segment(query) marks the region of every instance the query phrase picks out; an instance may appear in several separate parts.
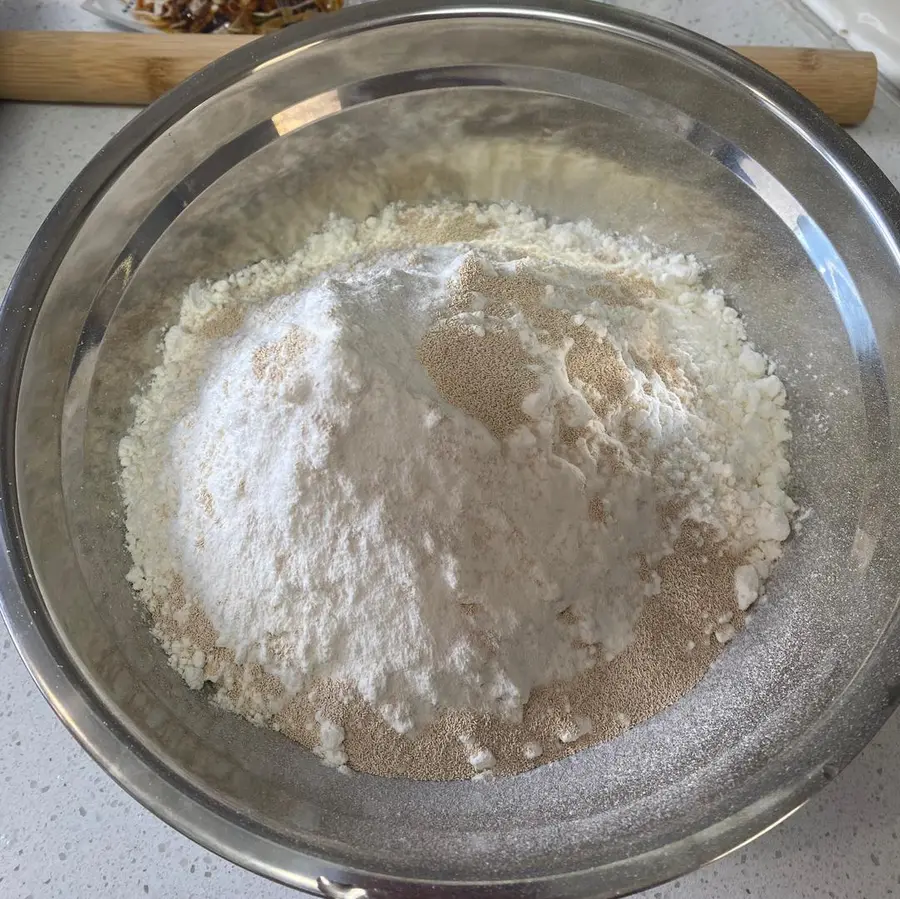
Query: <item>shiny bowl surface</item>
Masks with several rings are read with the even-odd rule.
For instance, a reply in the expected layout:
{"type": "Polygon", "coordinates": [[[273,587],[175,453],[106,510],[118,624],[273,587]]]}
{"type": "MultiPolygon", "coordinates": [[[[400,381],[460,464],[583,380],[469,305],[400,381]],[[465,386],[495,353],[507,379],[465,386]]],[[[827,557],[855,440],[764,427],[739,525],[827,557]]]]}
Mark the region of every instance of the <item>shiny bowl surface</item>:
{"type": "Polygon", "coordinates": [[[467,4],[384,1],[254,41],[190,80],[139,115],[85,169],[43,225],[9,289],[0,321],[0,467],[2,611],[19,650],[48,700],[84,746],[130,793],[174,826],[229,859],[291,885],[346,898],[431,896],[597,897],[619,895],[674,876],[740,845],[794,810],[858,753],[900,699],[897,440],[894,401],[900,399],[898,195],[853,141],[776,79],[722,47],[661,22],[585,0],[467,4]],[[129,398],[148,375],[183,288],[197,277],[216,276],[260,258],[288,254],[333,213],[363,218],[390,202],[436,199],[514,200],[566,219],[582,218],[698,255],[741,312],[753,340],[779,363],[794,415],[792,494],[810,513],[771,580],[768,599],[698,687],[674,706],[619,738],[527,775],[486,783],[417,783],[337,774],[281,736],[214,709],[169,669],[128,589],[116,449],[131,416],[129,398]]]}

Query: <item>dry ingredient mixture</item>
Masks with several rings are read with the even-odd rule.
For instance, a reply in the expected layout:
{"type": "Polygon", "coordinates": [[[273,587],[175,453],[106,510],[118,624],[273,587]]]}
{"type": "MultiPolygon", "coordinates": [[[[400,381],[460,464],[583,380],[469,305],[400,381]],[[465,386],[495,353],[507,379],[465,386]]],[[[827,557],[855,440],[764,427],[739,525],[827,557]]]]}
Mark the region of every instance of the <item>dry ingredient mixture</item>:
{"type": "Polygon", "coordinates": [[[135,423],[119,444],[132,584],[152,615],[153,631],[191,688],[205,688],[218,705],[285,733],[333,765],[383,775],[444,779],[520,772],[611,737],[662,709],[695,684],[741,624],[787,538],[794,505],[785,492],[789,433],[784,387],[719,292],[703,287],[698,262],[639,241],[601,234],[588,223],[552,223],[514,205],[393,207],[361,224],[335,219],[288,261],[263,261],[216,283],[194,284],[184,298],[180,320],[165,336],[162,361],[136,402],[135,423]]]}

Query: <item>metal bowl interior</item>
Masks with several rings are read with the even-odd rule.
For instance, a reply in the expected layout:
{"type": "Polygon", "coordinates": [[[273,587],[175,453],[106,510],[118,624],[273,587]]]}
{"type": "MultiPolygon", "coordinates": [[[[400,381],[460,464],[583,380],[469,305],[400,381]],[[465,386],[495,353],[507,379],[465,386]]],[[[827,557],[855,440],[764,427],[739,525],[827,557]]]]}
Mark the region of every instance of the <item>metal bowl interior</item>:
{"type": "Polygon", "coordinates": [[[368,896],[412,896],[427,882],[438,895],[611,896],[652,884],[716,857],[785,816],[846,764],[887,716],[899,693],[897,491],[893,403],[900,395],[898,196],[857,147],[783,85],[720,47],[650,19],[578,0],[556,0],[543,5],[415,6],[388,2],[255,42],[202,73],[136,118],[84,172],[39,233],[12,286],[3,310],[3,611],[19,648],[49,700],[89,751],[135,796],[174,825],[231,859],[296,886],[339,894],[334,882],[368,888],[368,896]],[[479,201],[513,200],[565,219],[582,219],[698,255],[744,317],[752,339],[779,363],[794,415],[792,495],[811,513],[775,572],[766,602],[697,688],[676,705],[618,739],[527,775],[488,783],[416,783],[337,774],[285,739],[213,708],[169,669],[128,589],[117,471],[117,441],[131,421],[129,399],[157,361],[160,336],[176,315],[180,293],[194,278],[219,275],[260,258],[288,254],[333,213],[364,218],[393,200],[416,202],[443,197],[479,201]]]}

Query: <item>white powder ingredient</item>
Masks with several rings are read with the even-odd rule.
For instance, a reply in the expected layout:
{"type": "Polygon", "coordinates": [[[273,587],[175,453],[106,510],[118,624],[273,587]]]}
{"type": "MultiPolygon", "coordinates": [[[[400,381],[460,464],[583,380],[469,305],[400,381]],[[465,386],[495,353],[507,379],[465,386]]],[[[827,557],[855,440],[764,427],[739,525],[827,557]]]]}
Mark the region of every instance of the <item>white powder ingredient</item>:
{"type": "Polygon", "coordinates": [[[723,645],[733,639],[736,634],[736,629],[730,623],[726,623],[719,628],[715,630],[714,634],[718,642],[723,645]]]}
{"type": "Polygon", "coordinates": [[[526,743],[523,747],[523,755],[528,760],[535,760],[541,756],[543,751],[541,745],[534,741],[526,743]]]}
{"type": "Polygon", "coordinates": [[[564,743],[572,743],[587,734],[591,733],[593,726],[591,721],[588,717],[580,715],[575,715],[571,725],[563,729],[559,734],[560,741],[564,743]]]}
{"type": "Polygon", "coordinates": [[[322,759],[323,763],[330,767],[339,767],[347,763],[347,756],[342,747],[345,734],[343,728],[320,714],[316,714],[316,719],[318,726],[318,742],[313,748],[313,752],[322,759]]]}
{"type": "MultiPolygon", "coordinates": [[[[551,224],[513,205],[470,209],[441,204],[418,210],[389,209],[361,225],[337,219],[286,262],[262,262],[213,285],[192,285],[177,323],[165,336],[162,361],[136,402],[135,423],[119,445],[132,585],[155,615],[209,619],[217,645],[232,650],[237,663],[257,664],[286,689],[270,699],[256,695],[232,706],[263,724],[293,696],[325,682],[348,685],[396,731],[414,734],[444,710],[469,709],[516,722],[535,687],[568,679],[627,647],[644,602],[660,590],[656,566],[672,552],[686,521],[703,524],[742,565],[734,589],[740,609],[750,605],[789,533],[793,504],[782,488],[790,468],[783,452],[789,435],[782,383],[746,340],[741,322],[719,292],[703,289],[695,260],[596,232],[589,224],[551,224]],[[460,374],[459,358],[440,354],[454,345],[491,348],[530,389],[506,398],[460,374]],[[537,285],[540,304],[515,301],[537,285]]],[[[172,663],[193,687],[230,678],[191,642],[159,631],[172,663]]],[[[328,765],[345,765],[344,728],[319,714],[315,751],[328,765]]],[[[592,732],[591,719],[577,715],[557,735],[565,744],[592,732]]],[[[490,748],[472,745],[467,754],[476,774],[495,765],[490,748]]],[[[544,750],[532,741],[520,751],[532,761],[544,750]]],[[[723,644],[736,630],[729,623],[715,633],[723,644]]]]}
{"type": "Polygon", "coordinates": [[[758,598],[760,587],[760,575],[756,567],[752,565],[742,565],[735,572],[735,594],[738,607],[743,611],[749,608],[758,598]]]}
{"type": "Polygon", "coordinates": [[[495,764],[495,759],[493,755],[489,750],[482,747],[477,749],[469,755],[469,762],[475,770],[477,772],[488,770],[493,768],[495,764]]]}

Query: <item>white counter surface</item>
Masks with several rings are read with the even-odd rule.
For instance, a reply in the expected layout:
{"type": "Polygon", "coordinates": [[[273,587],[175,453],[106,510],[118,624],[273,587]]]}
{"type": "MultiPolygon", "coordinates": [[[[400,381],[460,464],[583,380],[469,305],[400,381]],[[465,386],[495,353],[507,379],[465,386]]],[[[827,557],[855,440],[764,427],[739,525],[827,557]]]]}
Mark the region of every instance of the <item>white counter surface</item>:
{"type": "MultiPolygon", "coordinates": [[[[44,702],[0,624],[0,896],[4,899],[78,899],[242,897],[286,899],[295,893],[243,871],[200,848],[141,808],[87,757],[44,702]]],[[[884,899],[900,895],[900,781],[896,769],[900,750],[900,717],[895,716],[855,762],[828,788],[778,828],[712,866],[644,894],[641,899],[884,899]]],[[[0,289],[4,288],[43,217],[78,171],[133,114],[132,110],[0,104],[0,289]]],[[[633,0],[627,4],[707,34],[723,42],[769,44],[824,44],[826,39],[785,0],[633,0]]],[[[0,0],[0,28],[103,28],[71,0],[0,0]]],[[[900,105],[883,91],[870,121],[852,134],[900,186],[900,105]]]]}

